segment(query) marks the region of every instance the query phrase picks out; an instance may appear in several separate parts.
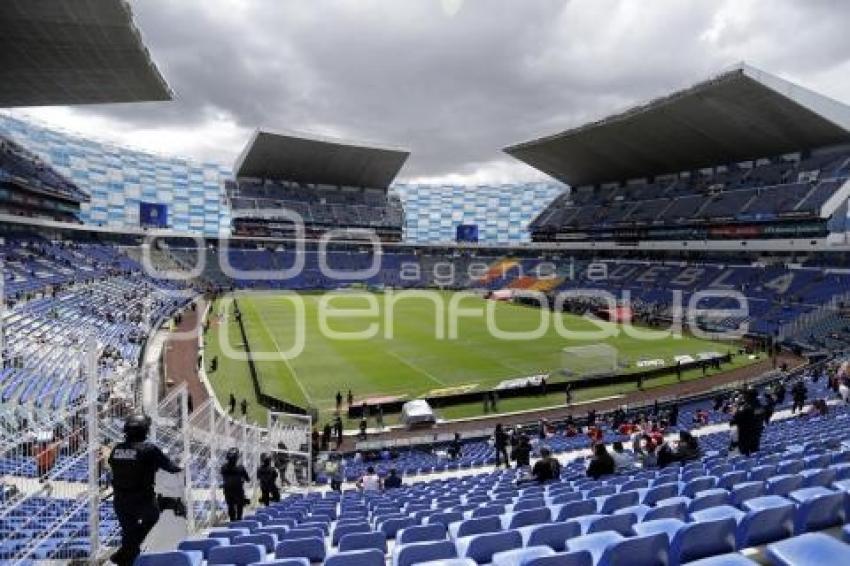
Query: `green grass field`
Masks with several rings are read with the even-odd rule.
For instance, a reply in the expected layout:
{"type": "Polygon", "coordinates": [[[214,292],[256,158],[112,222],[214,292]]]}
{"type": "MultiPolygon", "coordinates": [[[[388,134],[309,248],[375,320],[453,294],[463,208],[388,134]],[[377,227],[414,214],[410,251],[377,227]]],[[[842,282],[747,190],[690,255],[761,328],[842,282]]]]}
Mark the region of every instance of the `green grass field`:
{"type": "MultiPolygon", "coordinates": [[[[360,294],[343,292],[328,294],[244,293],[237,298],[253,355],[290,350],[303,337],[303,351],[292,358],[255,361],[265,392],[300,405],[312,405],[328,416],[334,409],[336,392],[351,389],[356,397],[401,396],[411,399],[437,390],[460,387],[491,388],[502,380],[551,372],[553,381],[568,379],[562,375],[564,347],[592,345],[596,341],[565,340],[550,323],[543,335],[531,340],[504,340],[490,334],[483,316],[452,316],[449,303],[454,298],[458,309],[484,309],[487,301],[470,294],[438,293],[439,307],[430,297],[400,298],[388,309],[385,295],[376,294],[377,310],[365,316],[368,300],[360,294]],[[377,336],[352,340],[325,335],[319,309],[323,299],[338,311],[359,311],[360,318],[328,317],[326,327],[338,333],[355,333],[377,328],[377,336]],[[457,339],[447,335],[451,318],[456,318],[457,339]],[[438,339],[438,320],[446,336],[438,339]],[[294,301],[304,306],[302,311],[294,306],[294,301]]],[[[208,370],[212,356],[218,357],[218,370],[208,374],[218,397],[225,402],[230,392],[250,401],[249,417],[263,422],[265,411],[255,403],[247,361],[239,359],[245,350],[229,297],[216,302],[210,311],[211,327],[206,336],[206,362],[208,370]],[[239,355],[228,355],[228,349],[239,355]]],[[[645,357],[670,359],[675,355],[714,351],[725,352],[730,345],[687,336],[646,341],[622,333],[603,342],[617,349],[620,362],[629,366],[622,371],[635,371],[634,362],[645,357]]],[[[492,304],[495,325],[507,332],[531,331],[540,324],[540,309],[505,303],[492,304]]],[[[512,411],[563,403],[563,393],[501,401],[499,411],[512,411]]],[[[571,314],[555,314],[570,331],[589,331],[610,323],[593,322],[571,314]]],[[[576,401],[629,392],[635,386],[619,386],[577,391],[576,401]]],[[[441,418],[458,418],[482,414],[480,403],[443,408],[441,418]]],[[[646,382],[648,388],[676,382],[676,376],[665,376],[646,382]]],[[[686,373],[685,380],[702,377],[701,370],[686,373]]],[[[736,357],[735,366],[749,363],[741,357],[736,357]]]]}

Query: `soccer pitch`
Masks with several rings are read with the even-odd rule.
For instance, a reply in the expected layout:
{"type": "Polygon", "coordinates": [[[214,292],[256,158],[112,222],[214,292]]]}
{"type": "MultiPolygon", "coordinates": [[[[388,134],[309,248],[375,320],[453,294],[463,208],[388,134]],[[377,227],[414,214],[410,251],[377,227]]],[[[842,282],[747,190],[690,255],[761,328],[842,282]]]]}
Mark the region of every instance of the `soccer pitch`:
{"type": "MultiPolygon", "coordinates": [[[[351,390],[356,398],[396,396],[412,399],[437,391],[464,387],[470,390],[492,388],[503,380],[550,372],[552,381],[567,379],[562,373],[565,347],[582,346],[603,342],[617,349],[620,362],[629,364],[627,371],[635,371],[634,362],[640,359],[665,358],[711,351],[725,353],[731,345],[687,336],[649,341],[628,335],[618,325],[568,314],[550,314],[561,319],[564,328],[574,332],[588,332],[614,326],[619,335],[599,340],[574,340],[563,337],[552,320],[531,339],[517,340],[495,336],[485,319],[487,308],[492,309],[492,323],[503,332],[531,332],[541,326],[541,311],[537,308],[485,300],[473,294],[429,291],[426,296],[407,296],[393,300],[385,293],[368,294],[364,292],[338,292],[315,294],[257,292],[238,294],[237,300],[262,387],[267,394],[329,414],[335,407],[335,393],[351,390]],[[276,353],[297,348],[301,344],[298,354],[282,360],[276,353]],[[454,324],[456,337],[449,330],[454,324]],[[367,332],[375,336],[354,335],[367,332]],[[345,312],[356,316],[341,316],[345,312]]],[[[262,409],[256,406],[243,344],[230,296],[216,302],[209,313],[210,329],[206,336],[206,360],[208,372],[212,356],[219,358],[217,371],[208,373],[218,396],[224,403],[230,392],[251,402],[250,416],[262,421],[262,409]]],[[[556,398],[539,397],[500,405],[502,411],[560,403],[563,393],[556,398]]],[[[578,399],[599,397],[635,389],[627,385],[582,391],[578,399]]],[[[479,415],[481,408],[477,405],[446,410],[445,418],[479,415]]],[[[649,387],[675,382],[676,376],[665,376],[645,385],[649,387]]],[[[734,367],[749,363],[741,356],[735,357],[734,367]]],[[[686,380],[703,376],[692,371],[685,376],[686,380]]],[[[734,366],[725,364],[722,372],[734,366]]]]}

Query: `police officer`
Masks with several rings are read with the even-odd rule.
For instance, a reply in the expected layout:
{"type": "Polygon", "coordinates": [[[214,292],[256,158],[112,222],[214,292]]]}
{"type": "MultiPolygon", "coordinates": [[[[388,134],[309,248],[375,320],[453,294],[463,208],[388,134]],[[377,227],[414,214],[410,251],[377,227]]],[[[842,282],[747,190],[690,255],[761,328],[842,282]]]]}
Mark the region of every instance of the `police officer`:
{"type": "Polygon", "coordinates": [[[115,446],[110,455],[108,461],[112,471],[112,480],[114,491],[114,507],[122,532],[121,547],[110,559],[119,566],[131,565],[140,553],[141,544],[158,520],[160,514],[154,491],[155,474],[160,469],[173,474],[181,472],[182,468],[173,462],[154,444],[147,442],[150,425],[150,418],[143,415],[132,415],[125,420],[124,427],[125,440],[115,446]]]}
{"type": "Polygon", "coordinates": [[[239,463],[239,450],[233,446],[226,453],[225,458],[225,462],[221,469],[223,484],[224,495],[230,521],[234,521],[241,520],[245,503],[245,498],[244,483],[250,481],[248,474],[243,465],[239,463]]]}
{"type": "Polygon", "coordinates": [[[272,502],[276,502],[280,501],[280,492],[276,482],[278,476],[278,472],[272,464],[272,459],[269,454],[263,453],[260,458],[261,463],[257,471],[257,477],[261,491],[261,501],[266,507],[272,502]]]}

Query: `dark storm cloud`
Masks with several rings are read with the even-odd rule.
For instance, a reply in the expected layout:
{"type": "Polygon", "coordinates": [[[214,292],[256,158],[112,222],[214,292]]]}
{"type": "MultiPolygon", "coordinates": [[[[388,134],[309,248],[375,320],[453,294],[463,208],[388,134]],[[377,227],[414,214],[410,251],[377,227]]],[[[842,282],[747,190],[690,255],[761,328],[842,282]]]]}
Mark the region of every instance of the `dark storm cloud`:
{"type": "Polygon", "coordinates": [[[499,0],[139,0],[132,3],[137,22],[157,64],[176,93],[177,101],[169,104],[115,105],[76,109],[72,113],[106,118],[123,132],[210,129],[219,121],[231,124],[233,146],[211,149],[208,144],[187,142],[181,153],[230,161],[253,128],[260,126],[319,133],[406,147],[414,154],[402,174],[406,177],[434,177],[509,169],[519,178],[530,173],[499,153],[503,146],[577,125],[702,79],[739,59],[803,82],[808,77],[837,94],[850,93],[846,72],[850,49],[845,23],[850,20],[850,1],[727,1],[499,0]]]}

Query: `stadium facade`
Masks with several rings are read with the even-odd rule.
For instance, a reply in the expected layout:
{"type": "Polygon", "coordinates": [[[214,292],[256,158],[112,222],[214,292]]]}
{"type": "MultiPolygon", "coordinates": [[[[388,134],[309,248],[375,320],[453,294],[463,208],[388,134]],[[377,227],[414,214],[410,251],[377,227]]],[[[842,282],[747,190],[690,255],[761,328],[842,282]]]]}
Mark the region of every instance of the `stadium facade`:
{"type": "MultiPolygon", "coordinates": [[[[225,182],[234,177],[230,166],[212,162],[202,163],[176,157],[167,157],[113,145],[52,129],[36,123],[0,113],[0,134],[6,135],[37,155],[90,194],[90,202],[81,204],[80,218],[86,224],[116,229],[139,228],[139,202],[163,203],[168,206],[169,224],[174,230],[216,236],[230,234],[231,210],[225,191],[225,182]]],[[[392,188],[402,199],[406,217],[404,229],[405,240],[414,243],[453,242],[455,226],[463,223],[479,225],[479,240],[486,243],[517,243],[529,241],[527,224],[566,188],[558,182],[538,182],[509,185],[437,185],[396,183],[392,188]]]]}
{"type": "Polygon", "coordinates": [[[216,236],[229,233],[230,220],[228,208],[224,205],[224,181],[230,177],[230,169],[218,163],[198,163],[179,158],[169,158],[107,144],[47,128],[28,121],[0,114],[0,134],[6,135],[36,154],[90,195],[90,202],[81,204],[80,216],[83,223],[117,229],[139,228],[139,202],[162,203],[168,205],[170,226],[175,230],[216,236]]]}
{"type": "Polygon", "coordinates": [[[406,211],[405,228],[405,240],[414,243],[449,242],[455,239],[455,227],[459,224],[478,224],[480,240],[484,242],[519,243],[529,241],[528,223],[534,218],[554,199],[565,190],[565,186],[554,182],[537,182],[511,185],[448,185],[396,184],[395,189],[401,196],[406,211]]]}

